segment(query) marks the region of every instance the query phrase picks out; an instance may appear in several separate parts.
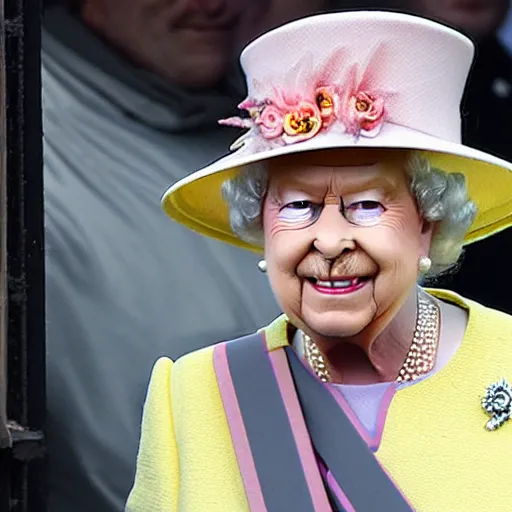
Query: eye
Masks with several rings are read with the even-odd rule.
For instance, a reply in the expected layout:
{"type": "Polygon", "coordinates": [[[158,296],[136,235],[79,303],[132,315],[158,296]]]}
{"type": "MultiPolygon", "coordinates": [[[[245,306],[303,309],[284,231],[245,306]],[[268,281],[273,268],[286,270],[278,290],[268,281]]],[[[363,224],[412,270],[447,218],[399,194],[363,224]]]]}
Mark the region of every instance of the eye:
{"type": "Polygon", "coordinates": [[[373,225],[377,223],[380,216],[384,213],[385,209],[381,203],[371,200],[365,200],[352,203],[344,209],[344,213],[347,220],[353,224],[362,225],[373,225]]]}
{"type": "Polygon", "coordinates": [[[319,205],[314,205],[311,201],[305,200],[299,200],[288,203],[281,208],[279,214],[279,218],[286,221],[291,222],[297,222],[310,220],[315,215],[319,208],[319,205]]]}
{"type": "Polygon", "coordinates": [[[295,201],[290,203],[284,206],[286,207],[283,208],[289,208],[297,210],[302,210],[310,208],[312,204],[310,201],[304,200],[300,200],[302,201],[295,201]]]}

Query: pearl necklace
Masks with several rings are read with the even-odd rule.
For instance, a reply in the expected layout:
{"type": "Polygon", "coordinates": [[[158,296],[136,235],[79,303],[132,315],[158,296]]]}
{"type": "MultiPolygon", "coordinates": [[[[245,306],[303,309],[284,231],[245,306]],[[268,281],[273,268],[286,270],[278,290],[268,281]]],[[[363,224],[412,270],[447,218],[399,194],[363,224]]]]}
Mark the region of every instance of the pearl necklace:
{"type": "MultiPolygon", "coordinates": [[[[434,368],[439,336],[439,320],[440,314],[439,309],[434,300],[427,295],[418,294],[418,307],[416,325],[412,343],[402,366],[396,379],[397,382],[413,381],[431,371],[434,368]]],[[[330,374],[324,359],[318,347],[310,337],[301,331],[306,359],[318,378],[323,382],[331,382],[330,374]]]]}

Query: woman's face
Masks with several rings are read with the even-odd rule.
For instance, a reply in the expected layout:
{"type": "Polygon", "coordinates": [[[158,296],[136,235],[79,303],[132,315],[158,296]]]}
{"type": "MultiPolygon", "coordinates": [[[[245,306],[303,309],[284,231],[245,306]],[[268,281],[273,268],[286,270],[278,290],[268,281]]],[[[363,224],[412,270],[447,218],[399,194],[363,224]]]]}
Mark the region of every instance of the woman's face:
{"type": "Polygon", "coordinates": [[[269,162],[269,185],[263,208],[263,219],[265,239],[265,254],[270,282],[281,307],[295,325],[304,329],[312,336],[349,338],[360,334],[370,327],[382,331],[410,294],[417,281],[419,257],[428,255],[432,230],[419,216],[404,169],[406,153],[398,151],[366,150],[346,150],[317,152],[280,158],[269,162]]]}

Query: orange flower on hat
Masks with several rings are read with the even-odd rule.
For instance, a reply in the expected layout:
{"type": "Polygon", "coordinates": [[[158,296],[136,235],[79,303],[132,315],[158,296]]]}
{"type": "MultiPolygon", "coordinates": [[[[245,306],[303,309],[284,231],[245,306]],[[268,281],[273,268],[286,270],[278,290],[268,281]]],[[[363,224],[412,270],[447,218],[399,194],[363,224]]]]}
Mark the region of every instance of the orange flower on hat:
{"type": "Polygon", "coordinates": [[[335,119],[335,106],[336,96],[334,92],[331,88],[325,87],[319,87],[315,92],[315,101],[320,113],[322,120],[322,128],[327,128],[335,119]]]}
{"type": "Polygon", "coordinates": [[[319,132],[322,127],[322,118],[320,110],[314,102],[302,101],[295,109],[285,115],[284,120],[284,131],[283,140],[287,143],[293,143],[298,142],[312,138],[319,132]]]}
{"type": "Polygon", "coordinates": [[[270,104],[264,108],[254,122],[259,126],[262,136],[267,139],[273,139],[282,135],[284,130],[284,114],[277,106],[270,104]]]}
{"type": "Polygon", "coordinates": [[[350,95],[343,116],[346,126],[348,132],[357,136],[362,135],[368,137],[374,137],[378,135],[383,124],[385,111],[384,106],[384,99],[366,92],[361,91],[350,95]]]}

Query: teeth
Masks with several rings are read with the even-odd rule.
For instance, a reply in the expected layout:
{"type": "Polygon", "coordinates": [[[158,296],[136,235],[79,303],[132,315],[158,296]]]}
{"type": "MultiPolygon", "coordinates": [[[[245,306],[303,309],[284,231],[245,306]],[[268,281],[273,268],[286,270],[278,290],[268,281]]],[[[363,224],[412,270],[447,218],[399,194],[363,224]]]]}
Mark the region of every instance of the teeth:
{"type": "Polygon", "coordinates": [[[326,281],[317,280],[316,285],[321,287],[328,288],[346,288],[352,285],[358,284],[356,279],[352,280],[346,280],[326,281]]]}
{"type": "Polygon", "coordinates": [[[346,288],[352,285],[353,281],[349,280],[344,280],[342,281],[336,281],[332,282],[332,284],[334,288],[346,288]]]}

